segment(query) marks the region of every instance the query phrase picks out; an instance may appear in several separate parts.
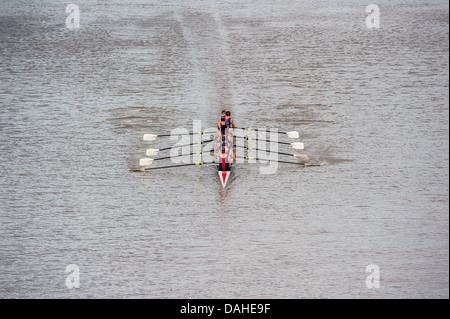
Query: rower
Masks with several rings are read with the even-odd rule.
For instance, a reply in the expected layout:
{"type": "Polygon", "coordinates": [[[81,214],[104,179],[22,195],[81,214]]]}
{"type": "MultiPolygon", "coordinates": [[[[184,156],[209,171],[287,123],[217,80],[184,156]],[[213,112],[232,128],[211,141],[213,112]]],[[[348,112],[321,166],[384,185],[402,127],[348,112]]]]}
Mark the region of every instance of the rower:
{"type": "Polygon", "coordinates": [[[217,125],[217,126],[220,131],[220,123],[222,122],[222,118],[225,117],[226,117],[226,112],[227,111],[223,110],[222,109],[221,116],[217,125]]]}
{"type": "Polygon", "coordinates": [[[221,140],[223,136],[227,136],[228,141],[229,140],[232,140],[233,135],[232,134],[230,129],[226,127],[225,128],[223,131],[219,129],[218,132],[214,136],[213,140],[217,141],[221,141],[221,140]]]}
{"type": "Polygon", "coordinates": [[[220,122],[219,121],[218,126],[219,132],[220,130],[222,134],[224,134],[226,130],[229,126],[226,123],[226,117],[224,116],[222,116],[220,122]]]}
{"type": "Polygon", "coordinates": [[[233,143],[232,142],[232,138],[229,134],[227,135],[228,134],[223,134],[222,137],[222,142],[221,144],[226,146],[227,147],[232,147],[233,143]]]}
{"type": "Polygon", "coordinates": [[[216,152],[220,151],[222,147],[224,147],[226,148],[226,152],[228,153],[228,149],[230,149],[232,145],[230,140],[228,139],[226,135],[221,135],[221,136],[217,143],[216,142],[215,150],[214,148],[215,152],[216,152]]]}
{"type": "Polygon", "coordinates": [[[234,133],[232,128],[227,127],[222,135],[223,137],[224,135],[228,144],[233,145],[234,137],[234,133]]]}
{"type": "Polygon", "coordinates": [[[229,125],[229,127],[234,128],[235,128],[235,125],[233,119],[231,117],[231,113],[230,111],[226,111],[225,116],[225,123],[229,125]]]}

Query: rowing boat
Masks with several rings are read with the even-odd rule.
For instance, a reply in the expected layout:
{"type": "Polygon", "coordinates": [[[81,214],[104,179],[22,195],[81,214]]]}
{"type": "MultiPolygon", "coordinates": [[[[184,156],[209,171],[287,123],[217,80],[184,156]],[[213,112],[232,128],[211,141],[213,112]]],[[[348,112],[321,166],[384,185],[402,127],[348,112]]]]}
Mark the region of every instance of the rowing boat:
{"type": "MultiPolygon", "coordinates": [[[[229,170],[225,170],[220,163],[209,162],[205,163],[203,161],[167,166],[149,167],[155,162],[159,160],[170,159],[180,156],[185,156],[197,154],[204,154],[201,152],[192,152],[189,154],[183,154],[175,156],[168,156],[156,158],[144,158],[140,159],[139,164],[142,167],[138,169],[130,169],[130,171],[137,172],[149,171],[159,169],[167,169],[179,167],[194,166],[192,165],[198,166],[206,164],[212,164],[217,166],[217,171],[223,190],[227,185],[231,176],[233,168],[230,164],[229,170]]],[[[167,147],[159,149],[152,148],[146,150],[146,156],[157,156],[162,151],[166,151],[171,149],[174,147],[167,147]]],[[[275,143],[289,146],[295,150],[301,150],[305,147],[302,142],[292,143],[275,141],[275,143]]],[[[173,135],[167,134],[144,134],[143,141],[153,141],[158,137],[167,137],[173,135]]],[[[233,147],[230,148],[234,151],[238,147],[246,150],[265,151],[265,150],[233,143],[233,147]]],[[[275,151],[277,152],[270,152],[280,155],[293,157],[299,159],[306,157],[302,154],[294,154],[275,151]]],[[[306,166],[320,166],[320,164],[308,164],[296,162],[277,160],[278,163],[282,163],[306,166]]],[[[267,142],[274,142],[274,141],[256,138],[235,135],[235,138],[244,138],[245,141],[251,140],[267,142]]],[[[291,132],[276,132],[279,134],[286,135],[290,138],[298,138],[298,132],[293,131],[291,132]]],[[[183,145],[178,145],[178,147],[192,146],[198,144],[203,144],[214,141],[212,139],[183,145]]],[[[235,157],[250,160],[256,160],[260,161],[263,159],[244,156],[237,156],[235,157]]],[[[198,134],[203,135],[203,132],[190,132],[177,135],[191,135],[198,134]]],[[[250,131],[248,130],[259,131],[262,129],[256,129],[246,128],[241,130],[250,131]]],[[[269,132],[268,130],[263,130],[261,131],[269,132]]]]}
{"type": "Polygon", "coordinates": [[[219,178],[222,184],[223,188],[225,188],[231,174],[231,170],[229,171],[223,171],[219,169],[218,168],[218,172],[219,178]]]}
{"type": "MultiPolygon", "coordinates": [[[[223,188],[225,188],[230,177],[232,169],[232,164],[229,165],[229,170],[224,170],[225,167],[220,164],[222,163],[217,163],[217,171],[223,188]]],[[[233,152],[233,147],[231,149],[233,152]]],[[[233,143],[232,143],[233,145],[235,144],[233,143]]],[[[219,158],[220,160],[220,157],[219,158]]]]}

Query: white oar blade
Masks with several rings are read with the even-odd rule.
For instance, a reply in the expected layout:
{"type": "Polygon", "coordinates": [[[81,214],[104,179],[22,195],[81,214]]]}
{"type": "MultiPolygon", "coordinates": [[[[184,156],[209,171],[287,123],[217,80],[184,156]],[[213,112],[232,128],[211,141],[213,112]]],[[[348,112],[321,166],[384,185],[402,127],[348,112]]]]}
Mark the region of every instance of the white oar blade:
{"type": "Polygon", "coordinates": [[[156,156],[158,154],[159,150],[160,149],[147,149],[146,152],[146,156],[156,156]]]}
{"type": "Polygon", "coordinates": [[[299,160],[303,162],[307,162],[309,161],[309,157],[307,155],[303,154],[295,154],[293,155],[299,159],[299,160]]]}
{"type": "Polygon", "coordinates": [[[148,166],[152,164],[154,160],[152,159],[147,158],[143,158],[142,160],[141,158],[139,162],[140,166],[148,166]]]}
{"type": "Polygon", "coordinates": [[[296,142],[298,143],[291,143],[292,148],[302,150],[304,149],[304,144],[300,142],[296,142]]]}
{"type": "Polygon", "coordinates": [[[287,134],[289,138],[294,138],[292,139],[299,138],[299,133],[296,131],[293,131],[285,133],[287,134]]]}
{"type": "Polygon", "coordinates": [[[143,139],[145,141],[152,141],[156,139],[157,135],[153,134],[144,134],[143,139]]]}

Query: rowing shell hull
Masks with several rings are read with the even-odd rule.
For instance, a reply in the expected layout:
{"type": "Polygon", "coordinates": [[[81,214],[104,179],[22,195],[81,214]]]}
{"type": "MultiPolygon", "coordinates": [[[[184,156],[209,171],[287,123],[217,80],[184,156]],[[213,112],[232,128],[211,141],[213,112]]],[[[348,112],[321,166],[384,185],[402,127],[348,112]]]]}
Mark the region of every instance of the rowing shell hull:
{"type": "Polygon", "coordinates": [[[222,184],[222,185],[224,189],[229,179],[231,172],[232,171],[221,171],[219,170],[218,172],[219,178],[222,184]]]}

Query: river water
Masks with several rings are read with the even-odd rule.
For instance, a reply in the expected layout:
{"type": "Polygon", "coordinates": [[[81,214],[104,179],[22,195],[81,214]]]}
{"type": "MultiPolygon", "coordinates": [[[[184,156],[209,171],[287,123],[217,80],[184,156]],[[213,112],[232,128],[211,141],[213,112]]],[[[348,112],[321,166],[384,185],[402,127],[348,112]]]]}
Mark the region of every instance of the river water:
{"type": "MultiPolygon", "coordinates": [[[[69,28],[67,1],[0,1],[0,298],[449,298],[449,89],[449,10],[447,1],[377,1],[380,11],[380,28],[367,28],[367,4],[360,1],[208,1],[76,1],[80,11],[79,28],[69,28]],[[221,109],[230,110],[238,127],[276,128],[280,131],[298,131],[310,163],[322,166],[304,167],[280,163],[273,174],[260,173],[266,163],[237,163],[228,186],[223,190],[214,167],[206,165],[132,173],[149,147],[170,147],[176,142],[162,137],[151,143],[141,140],[144,133],[169,133],[176,127],[192,131],[194,120],[203,128],[215,128],[221,109]],[[65,269],[74,264],[79,271],[79,288],[69,289],[73,274],[65,269]],[[379,288],[370,286],[372,275],[379,271],[379,288]]],[[[279,145],[278,151],[293,152],[287,145],[279,145]]],[[[278,141],[293,142],[281,134],[278,141]]]]}

